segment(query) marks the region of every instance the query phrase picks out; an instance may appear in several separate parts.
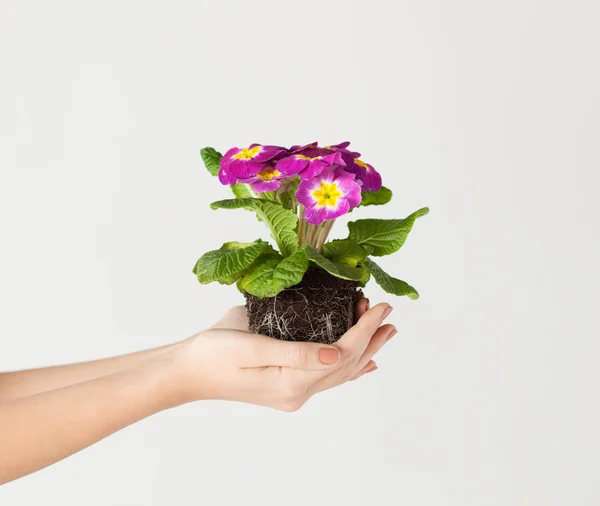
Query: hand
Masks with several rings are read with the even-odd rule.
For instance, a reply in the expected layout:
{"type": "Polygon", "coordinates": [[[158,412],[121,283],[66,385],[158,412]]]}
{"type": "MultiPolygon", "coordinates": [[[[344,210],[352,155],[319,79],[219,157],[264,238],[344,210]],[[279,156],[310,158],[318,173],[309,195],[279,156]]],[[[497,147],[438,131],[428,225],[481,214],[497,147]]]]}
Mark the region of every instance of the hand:
{"type": "Polygon", "coordinates": [[[357,378],[377,368],[371,357],[397,332],[393,325],[381,325],[391,310],[391,306],[384,303],[368,309],[368,300],[361,297],[356,306],[358,321],[341,339],[332,346],[315,343],[287,342],[248,332],[245,307],[233,308],[212,328],[182,342],[176,352],[176,362],[186,400],[211,399],[233,400],[271,407],[286,411],[296,411],[314,394],[357,378]]]}

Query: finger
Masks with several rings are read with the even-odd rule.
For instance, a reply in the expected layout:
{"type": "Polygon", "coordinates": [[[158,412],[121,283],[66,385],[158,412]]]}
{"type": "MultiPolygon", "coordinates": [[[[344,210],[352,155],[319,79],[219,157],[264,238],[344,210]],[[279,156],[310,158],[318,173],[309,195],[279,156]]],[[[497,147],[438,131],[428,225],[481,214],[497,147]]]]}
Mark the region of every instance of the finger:
{"type": "Polygon", "coordinates": [[[212,328],[224,328],[248,331],[248,320],[246,306],[236,306],[227,311],[212,328]]]}
{"type": "Polygon", "coordinates": [[[352,379],[351,377],[351,381],[355,381],[356,380],[365,374],[372,372],[378,368],[375,362],[371,360],[367,364],[364,368],[357,373],[352,379]]]}
{"type": "Polygon", "coordinates": [[[368,364],[371,359],[396,332],[396,328],[390,324],[382,326],[375,332],[359,361],[357,365],[357,371],[361,370],[368,364]]]}
{"type": "Polygon", "coordinates": [[[387,317],[393,308],[388,303],[380,303],[365,312],[355,325],[347,332],[342,337],[335,345],[339,347],[345,351],[349,352],[354,356],[361,356],[365,350],[371,338],[386,317],[387,317]]]}
{"type": "Polygon", "coordinates": [[[317,343],[303,342],[292,342],[279,340],[265,336],[253,335],[247,341],[252,341],[246,361],[248,367],[258,367],[275,366],[306,370],[324,370],[332,368],[337,365],[340,359],[340,352],[338,348],[317,343]]]}
{"type": "Polygon", "coordinates": [[[391,311],[391,306],[385,304],[379,304],[368,310],[354,327],[347,332],[342,338],[335,343],[342,353],[342,357],[340,361],[339,367],[341,371],[335,369],[324,376],[314,374],[310,374],[308,378],[312,384],[311,390],[315,393],[329,389],[348,380],[348,376],[351,372],[349,368],[353,369],[358,364],[371,340],[372,336],[377,332],[380,322],[388,316],[391,311]],[[345,374],[342,370],[346,370],[345,374]]]}

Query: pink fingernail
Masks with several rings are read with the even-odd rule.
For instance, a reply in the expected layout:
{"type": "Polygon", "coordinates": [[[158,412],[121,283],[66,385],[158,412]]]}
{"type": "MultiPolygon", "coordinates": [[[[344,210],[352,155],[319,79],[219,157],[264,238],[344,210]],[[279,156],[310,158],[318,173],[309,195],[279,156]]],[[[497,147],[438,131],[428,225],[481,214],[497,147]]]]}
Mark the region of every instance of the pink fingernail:
{"type": "Polygon", "coordinates": [[[395,329],[393,329],[393,332],[392,330],[386,339],[386,343],[388,341],[397,334],[397,330],[395,329]]]}
{"type": "Polygon", "coordinates": [[[338,349],[334,348],[321,348],[319,352],[319,357],[321,362],[326,365],[332,365],[338,362],[340,357],[340,353],[338,349]]]}
{"type": "Polygon", "coordinates": [[[393,307],[392,306],[388,306],[384,311],[381,318],[381,321],[385,320],[389,315],[393,309],[393,307]]]}

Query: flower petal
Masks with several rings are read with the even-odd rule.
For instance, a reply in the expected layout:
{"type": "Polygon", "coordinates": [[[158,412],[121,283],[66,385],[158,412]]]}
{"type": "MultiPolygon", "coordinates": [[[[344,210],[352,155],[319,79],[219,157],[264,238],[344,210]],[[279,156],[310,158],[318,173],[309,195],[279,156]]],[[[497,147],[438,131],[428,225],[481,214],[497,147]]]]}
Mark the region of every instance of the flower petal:
{"type": "Polygon", "coordinates": [[[237,178],[231,172],[227,166],[221,166],[218,173],[218,178],[222,185],[231,185],[236,183],[237,182],[237,178]]]}
{"type": "Polygon", "coordinates": [[[361,191],[361,186],[357,182],[348,180],[340,180],[338,184],[339,189],[344,192],[344,196],[349,205],[350,209],[356,207],[360,204],[362,198],[361,191]]]}
{"type": "Polygon", "coordinates": [[[346,200],[339,198],[335,207],[331,206],[317,206],[310,208],[306,208],[302,217],[310,224],[317,225],[325,221],[332,220],[347,213],[350,207],[346,200]]]}
{"type": "Polygon", "coordinates": [[[259,179],[251,184],[253,190],[257,192],[266,192],[273,191],[277,190],[280,186],[280,180],[276,179],[272,179],[271,181],[264,181],[259,179]]]}
{"type": "Polygon", "coordinates": [[[302,179],[310,179],[321,174],[324,168],[329,167],[329,164],[323,160],[319,159],[309,160],[307,167],[304,168],[299,174],[302,179]]]}
{"type": "Polygon", "coordinates": [[[344,141],[344,142],[334,145],[329,146],[333,149],[345,149],[350,145],[350,141],[344,141]]]}
{"type": "Polygon", "coordinates": [[[276,169],[282,173],[282,174],[291,175],[299,173],[302,170],[309,164],[309,160],[303,158],[299,158],[295,155],[292,155],[277,161],[275,165],[276,169]]]}
{"type": "Polygon", "coordinates": [[[363,191],[378,191],[382,185],[381,175],[376,171],[372,165],[368,164],[357,158],[354,162],[352,166],[346,168],[347,171],[353,173],[363,184],[363,191]]]}
{"type": "Polygon", "coordinates": [[[285,148],[280,147],[276,146],[261,146],[261,150],[253,159],[254,161],[261,162],[265,162],[272,159],[281,153],[285,152],[285,148]]]}
{"type": "Polygon", "coordinates": [[[232,157],[236,154],[241,152],[241,149],[236,147],[232,147],[234,148],[229,149],[221,159],[220,162],[220,166],[223,167],[228,167],[228,166],[232,159],[232,157]]]}
{"type": "Polygon", "coordinates": [[[303,145],[295,145],[290,148],[290,153],[295,153],[308,149],[316,148],[318,145],[318,141],[309,144],[303,145]]]}
{"type": "Polygon", "coordinates": [[[265,164],[257,162],[254,159],[250,160],[232,159],[229,165],[229,170],[239,179],[251,177],[256,175],[263,168],[265,164]]]}
{"type": "Polygon", "coordinates": [[[363,176],[362,180],[363,182],[363,189],[366,191],[379,191],[382,186],[382,180],[381,176],[375,169],[371,167],[363,176]]]}

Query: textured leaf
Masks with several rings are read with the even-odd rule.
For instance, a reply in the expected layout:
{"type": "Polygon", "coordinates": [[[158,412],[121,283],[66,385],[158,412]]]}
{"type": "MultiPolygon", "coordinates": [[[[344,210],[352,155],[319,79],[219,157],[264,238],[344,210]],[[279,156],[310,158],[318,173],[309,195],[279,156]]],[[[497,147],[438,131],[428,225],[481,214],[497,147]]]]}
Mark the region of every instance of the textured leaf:
{"type": "Polygon", "coordinates": [[[419,297],[417,290],[405,282],[389,275],[374,262],[367,258],[364,264],[367,266],[375,280],[386,292],[400,296],[407,296],[413,300],[419,297]]]}
{"type": "Polygon", "coordinates": [[[422,208],[412,214],[403,220],[392,219],[388,220],[376,219],[363,219],[348,223],[350,233],[349,239],[363,246],[369,246],[373,248],[372,255],[377,256],[387,255],[395,252],[400,249],[406,240],[408,234],[417,218],[425,215],[429,212],[429,208],[422,208]]]}
{"type": "Polygon", "coordinates": [[[301,282],[304,275],[308,268],[309,262],[304,249],[298,249],[291,255],[283,259],[276,268],[273,274],[274,283],[282,286],[282,288],[293,286],[301,282]]]}
{"type": "Polygon", "coordinates": [[[200,283],[205,284],[215,281],[225,284],[233,284],[244,272],[270,245],[266,242],[260,240],[254,243],[225,243],[221,249],[211,251],[204,254],[198,261],[195,266],[193,271],[196,275],[200,283]]]}
{"type": "Polygon", "coordinates": [[[308,259],[303,249],[298,249],[291,256],[283,258],[279,255],[265,255],[259,258],[257,262],[253,264],[238,284],[238,288],[250,294],[260,297],[274,297],[286,288],[296,285],[301,281],[308,267],[308,259]]]}
{"type": "Polygon", "coordinates": [[[365,259],[368,253],[357,243],[346,239],[342,240],[335,240],[324,244],[323,249],[323,255],[331,261],[347,265],[351,267],[355,267],[365,259]]]}
{"type": "Polygon", "coordinates": [[[217,176],[219,171],[219,163],[223,155],[211,147],[205,147],[200,150],[201,157],[207,169],[213,176],[217,176]]]}
{"type": "Polygon", "coordinates": [[[311,261],[334,276],[344,279],[358,281],[362,279],[364,275],[364,267],[357,267],[353,268],[341,263],[333,262],[325,257],[309,246],[305,246],[306,254],[311,261]]]}
{"type": "Polygon", "coordinates": [[[232,191],[236,198],[241,199],[248,198],[252,198],[253,195],[248,184],[240,183],[235,184],[231,186],[232,191]]]}
{"type": "Polygon", "coordinates": [[[370,270],[364,264],[363,269],[363,276],[359,282],[361,287],[365,287],[366,285],[369,281],[371,277],[371,275],[370,270]]]}
{"type": "Polygon", "coordinates": [[[246,292],[259,297],[275,296],[275,291],[273,288],[273,274],[274,270],[283,258],[279,255],[266,255],[259,258],[238,282],[238,287],[242,292],[246,292]]]}
{"type": "Polygon", "coordinates": [[[217,201],[211,204],[211,208],[216,209],[235,209],[242,208],[255,211],[259,218],[268,225],[282,255],[287,257],[298,248],[298,236],[296,230],[298,218],[294,212],[288,209],[275,202],[261,199],[244,198],[242,199],[233,199],[217,201]]]}
{"type": "Polygon", "coordinates": [[[364,191],[361,193],[362,197],[361,201],[360,206],[379,205],[383,205],[388,203],[392,198],[392,191],[386,187],[382,187],[376,192],[368,191],[364,191]]]}
{"type": "Polygon", "coordinates": [[[236,241],[228,242],[224,243],[220,249],[219,250],[227,251],[231,250],[242,249],[255,245],[258,242],[264,242],[259,240],[259,241],[247,243],[237,242],[236,241]]]}

